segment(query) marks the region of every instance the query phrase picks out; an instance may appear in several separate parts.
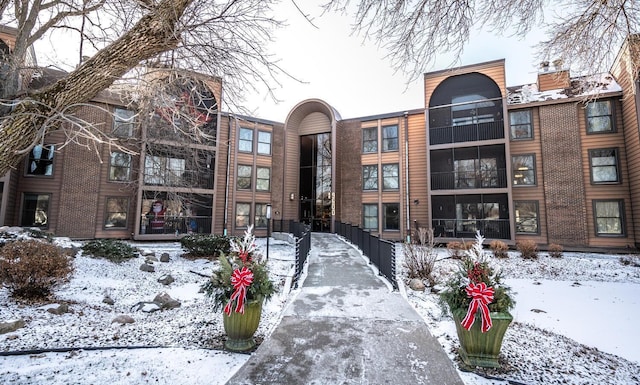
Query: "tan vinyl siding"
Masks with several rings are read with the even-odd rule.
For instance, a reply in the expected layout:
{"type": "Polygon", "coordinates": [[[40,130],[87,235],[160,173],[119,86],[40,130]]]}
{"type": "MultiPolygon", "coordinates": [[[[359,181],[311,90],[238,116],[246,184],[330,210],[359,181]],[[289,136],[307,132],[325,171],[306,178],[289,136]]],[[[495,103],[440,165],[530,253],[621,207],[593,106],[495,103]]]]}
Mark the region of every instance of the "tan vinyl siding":
{"type": "Polygon", "coordinates": [[[552,90],[570,88],[570,79],[568,71],[562,70],[564,71],[556,71],[541,73],[538,74],[538,87],[539,91],[545,91],[552,90]]]}
{"type": "Polygon", "coordinates": [[[431,96],[436,88],[442,81],[451,76],[473,72],[484,74],[493,80],[501,91],[502,97],[506,97],[506,82],[504,64],[504,60],[498,60],[490,62],[469,66],[461,67],[449,70],[433,72],[425,74],[425,107],[428,107],[431,96]]]}
{"type": "Polygon", "coordinates": [[[431,223],[429,223],[429,209],[430,205],[427,188],[428,184],[427,165],[427,150],[425,116],[424,114],[416,114],[408,116],[408,147],[409,187],[409,198],[411,226],[415,229],[416,224],[420,227],[431,228],[431,223]],[[418,200],[418,204],[414,204],[414,200],[418,200]]]}
{"type": "Polygon", "coordinates": [[[322,133],[331,132],[331,124],[330,120],[328,116],[321,112],[312,112],[303,119],[300,124],[299,128],[299,132],[300,136],[322,133]]]}

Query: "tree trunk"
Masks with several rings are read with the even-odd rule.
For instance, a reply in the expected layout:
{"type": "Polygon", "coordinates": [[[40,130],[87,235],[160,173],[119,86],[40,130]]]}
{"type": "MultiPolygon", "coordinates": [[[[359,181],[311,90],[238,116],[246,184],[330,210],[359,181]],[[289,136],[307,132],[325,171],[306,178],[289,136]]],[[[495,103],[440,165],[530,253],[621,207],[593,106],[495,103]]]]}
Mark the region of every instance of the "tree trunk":
{"type": "Polygon", "coordinates": [[[24,156],[46,133],[56,128],[63,122],[56,118],[68,112],[68,108],[78,104],[87,102],[142,61],[153,57],[160,53],[177,48],[180,38],[177,25],[185,10],[194,0],[163,0],[137,22],[135,26],[114,42],[98,52],[63,79],[41,90],[31,92],[26,98],[16,101],[19,105],[3,117],[0,123],[0,176],[5,174],[17,165],[24,156]]]}

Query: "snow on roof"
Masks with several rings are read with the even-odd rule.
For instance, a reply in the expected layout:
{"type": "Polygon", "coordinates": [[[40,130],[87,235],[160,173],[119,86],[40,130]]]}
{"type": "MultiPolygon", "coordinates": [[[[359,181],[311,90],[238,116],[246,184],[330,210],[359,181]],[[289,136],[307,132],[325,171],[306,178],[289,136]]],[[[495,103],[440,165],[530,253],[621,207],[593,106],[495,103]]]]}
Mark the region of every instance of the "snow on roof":
{"type": "Polygon", "coordinates": [[[570,87],[544,91],[538,91],[538,87],[536,83],[521,85],[522,86],[507,87],[507,102],[509,105],[518,104],[523,104],[553,100],[572,98],[597,95],[622,91],[621,87],[610,73],[602,73],[600,74],[571,78],[570,87]]]}

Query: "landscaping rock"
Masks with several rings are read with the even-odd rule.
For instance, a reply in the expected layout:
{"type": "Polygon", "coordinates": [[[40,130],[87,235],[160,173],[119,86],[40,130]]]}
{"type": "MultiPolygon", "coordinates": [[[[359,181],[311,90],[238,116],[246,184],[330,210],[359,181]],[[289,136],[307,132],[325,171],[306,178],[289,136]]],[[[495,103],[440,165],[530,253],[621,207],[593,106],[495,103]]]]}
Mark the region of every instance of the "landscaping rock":
{"type": "Polygon", "coordinates": [[[150,256],[155,256],[155,252],[147,249],[148,250],[144,250],[140,251],[140,255],[145,257],[150,256]]]}
{"type": "Polygon", "coordinates": [[[162,253],[160,258],[160,262],[165,262],[165,263],[170,261],[170,256],[169,254],[165,252],[166,253],[162,253]]]}
{"type": "Polygon", "coordinates": [[[115,301],[109,296],[105,296],[102,302],[107,304],[110,305],[114,305],[115,301]]]}
{"type": "Polygon", "coordinates": [[[141,271],[150,272],[155,272],[155,270],[154,266],[147,263],[145,263],[141,265],[140,268],[141,271]]]}
{"type": "Polygon", "coordinates": [[[176,280],[169,274],[165,274],[167,275],[164,275],[158,279],[158,282],[164,285],[168,285],[174,282],[176,280]]]}
{"type": "Polygon", "coordinates": [[[149,263],[149,262],[154,263],[152,262],[157,262],[159,261],[158,258],[157,259],[155,255],[149,255],[151,256],[146,256],[146,262],[149,263]]]}
{"type": "Polygon", "coordinates": [[[115,323],[124,324],[134,323],[135,321],[131,316],[125,315],[119,315],[113,319],[111,323],[115,323]]]}
{"type": "Polygon", "coordinates": [[[53,306],[46,309],[47,312],[57,315],[61,315],[65,313],[69,313],[69,308],[67,304],[65,303],[61,303],[63,304],[57,304],[53,306]]]}
{"type": "Polygon", "coordinates": [[[418,278],[414,278],[410,280],[409,285],[410,288],[415,291],[424,291],[426,287],[425,286],[424,282],[420,279],[418,278]]]}
{"type": "Polygon", "coordinates": [[[156,303],[160,304],[161,308],[163,309],[167,309],[167,310],[176,308],[181,306],[180,302],[170,297],[166,292],[163,292],[159,294],[154,298],[153,302],[156,303]]]}
{"type": "Polygon", "coordinates": [[[144,302],[144,301],[136,304],[132,306],[131,310],[134,311],[141,311],[147,313],[151,313],[162,309],[161,304],[154,302],[144,302]]]}
{"type": "Polygon", "coordinates": [[[14,332],[19,329],[24,327],[26,322],[22,319],[18,319],[16,320],[12,320],[0,323],[0,334],[4,334],[14,332]]]}

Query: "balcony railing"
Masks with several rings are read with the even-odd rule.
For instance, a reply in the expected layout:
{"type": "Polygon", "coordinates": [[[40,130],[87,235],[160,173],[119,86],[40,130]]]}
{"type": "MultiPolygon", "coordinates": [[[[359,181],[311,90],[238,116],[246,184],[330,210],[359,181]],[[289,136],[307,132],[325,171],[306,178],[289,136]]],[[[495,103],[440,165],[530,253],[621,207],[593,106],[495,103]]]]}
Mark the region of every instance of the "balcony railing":
{"type": "Polygon", "coordinates": [[[432,221],[435,237],[462,238],[474,238],[477,230],[486,238],[495,239],[510,239],[510,223],[508,219],[444,219],[440,218],[432,221]]]}
{"type": "Polygon", "coordinates": [[[143,215],[140,226],[140,234],[172,234],[176,235],[193,233],[200,234],[210,234],[211,230],[212,216],[193,216],[171,217],[167,217],[162,220],[158,220],[152,221],[143,215]]]}
{"type": "Polygon", "coordinates": [[[504,138],[504,128],[503,119],[498,121],[479,123],[475,124],[435,127],[429,128],[430,145],[434,145],[452,143],[498,139],[504,138]]]}
{"type": "Polygon", "coordinates": [[[431,172],[431,190],[437,190],[473,189],[486,188],[507,188],[507,178],[506,169],[496,169],[498,170],[474,171],[461,171],[431,172]]]}

